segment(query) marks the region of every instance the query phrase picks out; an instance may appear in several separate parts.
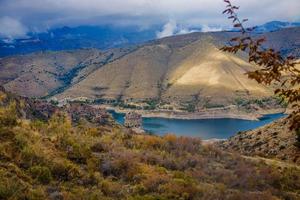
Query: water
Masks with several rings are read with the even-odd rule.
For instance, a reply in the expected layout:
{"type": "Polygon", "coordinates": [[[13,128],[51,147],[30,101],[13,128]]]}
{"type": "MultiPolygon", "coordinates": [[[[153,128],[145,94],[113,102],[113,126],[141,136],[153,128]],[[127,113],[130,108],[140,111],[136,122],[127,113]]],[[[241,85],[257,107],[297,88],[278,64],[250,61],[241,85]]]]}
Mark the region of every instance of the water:
{"type": "MultiPolygon", "coordinates": [[[[221,139],[226,139],[240,131],[244,131],[254,129],[260,127],[269,123],[284,116],[284,114],[270,114],[263,117],[258,121],[247,120],[235,119],[199,119],[188,120],[178,119],[154,118],[143,118],[143,127],[146,131],[154,134],[163,135],[171,133],[181,136],[199,137],[203,139],[214,139],[212,138],[221,139]]],[[[124,122],[124,114],[113,112],[115,111],[110,111],[113,116],[118,123],[123,124],[124,122]]]]}

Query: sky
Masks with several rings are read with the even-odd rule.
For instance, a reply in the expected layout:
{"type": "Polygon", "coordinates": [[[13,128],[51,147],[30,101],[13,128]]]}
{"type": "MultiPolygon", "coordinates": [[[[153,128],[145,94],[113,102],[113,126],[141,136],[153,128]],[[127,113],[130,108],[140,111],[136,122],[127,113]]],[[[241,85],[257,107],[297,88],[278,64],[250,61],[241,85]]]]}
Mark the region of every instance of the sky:
{"type": "MultiPolygon", "coordinates": [[[[225,7],[223,0],[0,0],[0,37],[5,38],[25,38],[28,32],[42,32],[52,28],[67,26],[90,25],[98,25],[129,26],[138,26],[141,30],[146,29],[154,25],[162,25],[162,29],[157,31],[157,37],[162,37],[172,35],[176,29],[183,33],[194,32],[196,27],[201,27],[203,31],[218,31],[230,26],[230,23],[222,13],[225,7]]],[[[300,22],[300,0],[232,0],[233,3],[240,6],[240,17],[249,19],[249,26],[258,25],[272,20],[300,22]]]]}

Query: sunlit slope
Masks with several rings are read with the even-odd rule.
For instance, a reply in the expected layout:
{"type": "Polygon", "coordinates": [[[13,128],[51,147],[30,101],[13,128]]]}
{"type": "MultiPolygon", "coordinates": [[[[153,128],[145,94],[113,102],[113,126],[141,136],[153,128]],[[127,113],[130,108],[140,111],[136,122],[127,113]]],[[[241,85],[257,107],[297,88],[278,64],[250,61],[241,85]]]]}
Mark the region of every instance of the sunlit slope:
{"type": "Polygon", "coordinates": [[[190,52],[189,56],[176,65],[168,75],[168,90],[163,94],[164,98],[187,98],[191,96],[197,96],[199,100],[205,98],[217,102],[226,102],[231,101],[239,97],[246,98],[258,98],[271,95],[271,90],[257,83],[257,82],[249,79],[244,73],[257,69],[255,66],[251,65],[241,58],[243,56],[237,56],[220,51],[213,43],[206,40],[205,41],[201,40],[190,46],[185,49],[186,51],[190,52]]]}
{"type": "Polygon", "coordinates": [[[245,73],[255,69],[255,66],[249,64],[241,58],[243,56],[236,56],[222,52],[215,44],[214,38],[210,36],[203,36],[198,40],[175,46],[170,45],[162,40],[160,43],[152,44],[141,47],[137,50],[126,56],[100,68],[80,82],[62,93],[59,97],[74,97],[83,96],[92,98],[132,99],[141,100],[149,98],[154,98],[169,101],[187,101],[191,100],[196,96],[203,99],[208,98],[214,101],[215,97],[220,101],[229,102],[240,96],[244,98],[252,98],[269,96],[273,93],[265,87],[258,84],[254,81],[248,79],[245,73]]]}

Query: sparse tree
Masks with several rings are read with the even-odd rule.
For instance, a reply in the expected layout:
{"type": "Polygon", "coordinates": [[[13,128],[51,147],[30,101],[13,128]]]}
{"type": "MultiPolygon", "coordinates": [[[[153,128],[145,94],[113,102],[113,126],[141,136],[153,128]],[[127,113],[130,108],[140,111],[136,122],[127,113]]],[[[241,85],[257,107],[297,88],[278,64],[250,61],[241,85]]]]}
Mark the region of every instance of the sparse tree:
{"type": "Polygon", "coordinates": [[[226,4],[226,8],[222,13],[228,15],[228,19],[232,20],[233,26],[241,32],[241,35],[230,40],[229,44],[221,48],[221,50],[235,54],[239,51],[247,52],[249,62],[261,67],[260,69],[253,71],[247,73],[248,77],[257,81],[258,83],[268,85],[276,85],[275,94],[281,96],[288,104],[292,111],[289,115],[290,125],[290,129],[296,131],[297,135],[297,146],[300,147],[300,74],[300,70],[295,66],[298,64],[295,57],[291,56],[283,56],[280,52],[270,48],[265,48],[263,44],[267,39],[263,37],[254,37],[253,32],[255,28],[245,28],[245,23],[249,19],[239,19],[237,12],[240,8],[232,4],[230,0],[223,0],[226,4]]]}

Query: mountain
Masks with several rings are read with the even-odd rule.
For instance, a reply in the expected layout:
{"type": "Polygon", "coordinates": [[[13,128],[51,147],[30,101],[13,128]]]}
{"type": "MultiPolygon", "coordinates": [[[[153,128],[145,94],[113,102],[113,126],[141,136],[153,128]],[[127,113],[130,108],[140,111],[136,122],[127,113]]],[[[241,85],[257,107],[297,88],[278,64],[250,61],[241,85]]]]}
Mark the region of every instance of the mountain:
{"type": "MultiPolygon", "coordinates": [[[[222,107],[234,104],[240,99],[247,101],[259,99],[264,99],[272,96],[272,92],[269,88],[265,87],[246,77],[245,72],[257,69],[256,66],[249,65],[244,54],[234,55],[225,53],[219,50],[223,44],[236,34],[231,32],[219,32],[215,33],[196,33],[185,35],[166,38],[148,43],[138,48],[129,54],[96,70],[80,82],[72,86],[56,97],[63,98],[69,97],[73,98],[82,96],[94,99],[107,99],[122,100],[128,102],[144,102],[153,99],[176,108],[187,106],[186,104],[192,104],[199,108],[222,107]]],[[[299,49],[299,39],[300,28],[296,28],[272,33],[267,33],[266,36],[269,40],[267,45],[286,52],[293,53],[298,53],[299,49]],[[289,49],[284,45],[289,44],[289,49]],[[289,35],[288,39],[284,36],[289,35]]]]}
{"type": "MultiPolygon", "coordinates": [[[[144,29],[134,26],[129,26],[117,27],[109,25],[95,26],[89,25],[91,26],[66,27],[49,29],[45,32],[38,33],[34,32],[28,33],[27,38],[18,39],[11,41],[4,38],[0,39],[0,57],[12,55],[26,54],[41,51],[47,51],[70,50],[85,48],[95,48],[105,50],[112,48],[126,47],[146,42],[157,38],[157,32],[162,30],[163,25],[156,25],[144,29]]],[[[291,27],[299,27],[300,23],[273,21],[256,27],[255,32],[260,33],[269,32],[291,27]]],[[[189,28],[193,30],[201,31],[201,28],[189,28]]],[[[177,35],[183,31],[178,28],[177,35]]]]}
{"type": "MultiPolygon", "coordinates": [[[[145,43],[134,47],[101,51],[94,49],[85,49],[70,51],[36,53],[20,56],[8,57],[0,59],[0,82],[7,90],[15,92],[25,96],[35,97],[56,96],[58,99],[84,97],[99,101],[113,100],[118,103],[123,104],[124,102],[141,106],[148,104],[163,108],[186,110],[192,110],[210,108],[224,108],[231,105],[241,105],[251,110],[262,106],[267,108],[276,104],[270,99],[272,92],[270,88],[265,87],[246,77],[245,72],[257,69],[257,67],[248,63],[245,54],[234,55],[222,52],[218,49],[238,33],[232,32],[215,32],[211,33],[195,33],[170,37],[145,43]]],[[[300,47],[299,42],[300,28],[289,28],[263,34],[254,35],[254,37],[264,36],[268,39],[267,46],[280,50],[284,55],[291,54],[298,56],[300,47]]]]}
{"type": "Polygon", "coordinates": [[[274,21],[270,21],[272,22],[268,22],[262,25],[258,26],[255,27],[254,31],[258,33],[271,32],[286,28],[296,27],[300,27],[300,22],[290,22],[274,21]]]}
{"type": "Polygon", "coordinates": [[[240,57],[221,52],[216,44],[213,35],[207,34],[198,34],[195,40],[189,40],[186,36],[163,39],[143,46],[129,54],[96,70],[90,75],[80,82],[74,85],[58,96],[75,98],[81,96],[95,99],[99,98],[106,99],[120,99],[126,101],[133,99],[140,102],[150,99],[157,99],[166,103],[175,102],[187,102],[202,99],[212,104],[225,105],[232,101],[239,96],[242,98],[249,95],[253,97],[265,97],[271,94],[269,90],[248,79],[247,77],[242,75],[247,71],[257,69],[250,65],[240,57]]]}
{"type": "Polygon", "coordinates": [[[143,30],[137,27],[116,27],[106,25],[108,26],[87,26],[71,27],[64,27],[55,29],[51,29],[46,32],[38,33],[29,33],[28,38],[22,39],[18,39],[9,43],[0,40],[0,57],[12,55],[25,54],[40,51],[47,51],[68,50],[84,48],[97,48],[102,50],[119,47],[124,47],[144,42],[156,38],[156,32],[160,28],[155,26],[147,29],[143,30]]]}

